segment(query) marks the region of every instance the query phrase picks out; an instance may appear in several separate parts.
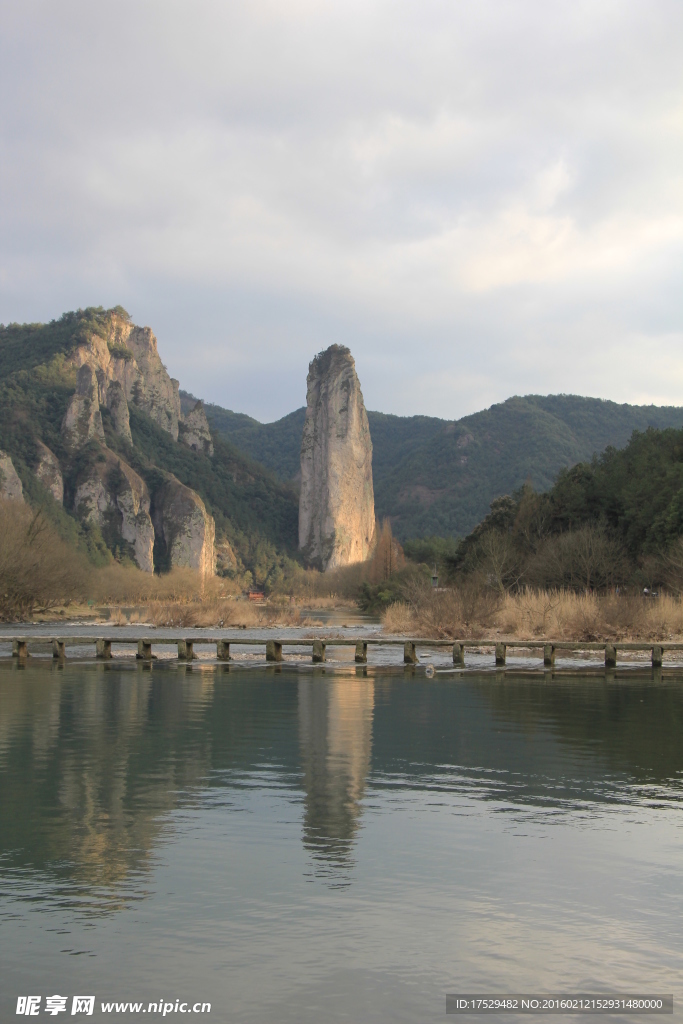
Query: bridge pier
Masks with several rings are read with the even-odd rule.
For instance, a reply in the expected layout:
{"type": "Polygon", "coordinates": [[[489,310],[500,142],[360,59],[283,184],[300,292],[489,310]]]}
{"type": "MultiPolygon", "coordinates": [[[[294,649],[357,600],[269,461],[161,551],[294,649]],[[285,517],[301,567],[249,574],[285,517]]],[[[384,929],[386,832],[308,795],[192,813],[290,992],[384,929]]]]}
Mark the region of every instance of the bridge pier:
{"type": "Polygon", "coordinates": [[[99,639],[96,642],[96,658],[102,660],[108,660],[112,658],[111,649],[111,640],[99,639]]]}
{"type": "Polygon", "coordinates": [[[415,643],[411,641],[406,641],[404,644],[404,664],[418,664],[419,662],[415,643]]]}
{"type": "Polygon", "coordinates": [[[283,658],[282,653],[282,643],[274,640],[268,640],[266,644],[266,660],[273,662],[282,662],[283,658]]]}
{"type": "MultiPolygon", "coordinates": [[[[228,639],[220,639],[213,635],[193,631],[194,635],[182,637],[167,633],[153,638],[114,634],[95,636],[91,633],[80,635],[5,635],[3,643],[12,645],[12,655],[22,666],[29,657],[29,644],[41,642],[40,651],[51,644],[53,657],[57,662],[66,658],[66,648],[72,645],[86,654],[95,642],[97,660],[111,660],[113,643],[131,647],[137,646],[137,659],[148,663],[157,659],[152,653],[152,644],[177,646],[179,661],[193,661],[196,657],[193,647],[197,644],[215,647],[217,661],[231,662],[231,649],[236,645],[257,646],[263,651],[267,662],[283,662],[283,647],[311,649],[312,663],[325,663],[327,645],[354,648],[354,659],[357,665],[368,666],[368,646],[375,645],[398,649],[403,645],[403,663],[408,666],[420,664],[418,653],[420,648],[438,647],[445,654],[451,648],[453,668],[465,666],[465,649],[480,646],[494,654],[496,668],[506,668],[507,648],[541,654],[545,669],[553,669],[557,655],[570,651],[591,652],[594,658],[604,655],[604,667],[609,670],[616,668],[619,651],[632,652],[638,651],[650,655],[653,669],[662,669],[664,654],[668,651],[683,652],[683,643],[602,641],[579,642],[549,641],[542,638],[498,641],[492,638],[460,640],[417,638],[340,636],[335,634],[306,638],[286,636],[271,640],[264,637],[232,636],[228,639]]],[[[297,654],[295,661],[304,656],[297,654]]]]}
{"type": "Polygon", "coordinates": [[[191,640],[180,640],[177,642],[178,654],[178,660],[190,661],[195,659],[194,650],[194,642],[191,640]]]}
{"type": "Polygon", "coordinates": [[[95,656],[104,662],[109,662],[109,660],[112,656],[112,640],[97,640],[95,643],[95,656]]]}
{"type": "Polygon", "coordinates": [[[313,641],[312,656],[312,661],[316,663],[326,662],[326,643],[321,640],[317,639],[313,641]]]}
{"type": "Polygon", "coordinates": [[[138,642],[138,648],[136,656],[138,660],[148,661],[152,661],[152,644],[150,640],[146,639],[140,639],[138,642]]]}

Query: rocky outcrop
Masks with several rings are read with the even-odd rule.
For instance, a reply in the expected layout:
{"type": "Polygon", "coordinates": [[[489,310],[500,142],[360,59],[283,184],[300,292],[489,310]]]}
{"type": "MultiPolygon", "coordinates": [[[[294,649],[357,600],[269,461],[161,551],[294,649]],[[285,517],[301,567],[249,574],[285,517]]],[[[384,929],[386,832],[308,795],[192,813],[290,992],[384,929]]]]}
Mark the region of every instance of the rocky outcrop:
{"type": "Polygon", "coordinates": [[[13,500],[23,503],[23,487],[20,479],[13,464],[12,460],[8,454],[0,450],[0,498],[13,500]]]}
{"type": "Polygon", "coordinates": [[[131,394],[126,397],[146,413],[176,440],[178,439],[178,427],[180,416],[179,382],[170,377],[158,354],[156,338],[149,327],[133,327],[125,340],[125,344],[132,351],[141,376],[131,390],[131,394]]]}
{"type": "Polygon", "coordinates": [[[96,373],[90,365],[86,363],[79,368],[76,391],[72,398],[62,423],[62,433],[68,446],[72,449],[80,448],[92,438],[104,442],[104,432],[99,402],[99,386],[96,373]]]}
{"type": "Polygon", "coordinates": [[[156,338],[149,327],[137,327],[121,316],[112,313],[108,319],[104,337],[94,333],[87,343],[80,344],[70,357],[70,363],[78,367],[88,364],[100,379],[100,402],[105,405],[105,393],[108,382],[117,381],[121,385],[125,399],[147,414],[177,441],[178,427],[181,418],[178,382],[170,377],[158,354],[156,338]]]}
{"type": "Polygon", "coordinates": [[[34,468],[35,475],[46,488],[50,491],[57,502],[62,504],[64,495],[64,483],[59,461],[52,451],[42,441],[36,441],[38,460],[34,468]]]}
{"type": "Polygon", "coordinates": [[[154,527],[150,514],[151,500],[143,480],[127,465],[106,448],[101,409],[108,409],[115,432],[132,444],[129,407],[135,405],[178,441],[180,428],[183,442],[193,449],[213,455],[211,435],[202,403],[197,401],[185,419],[181,413],[178,382],[170,378],[158,354],[156,338],[150,329],[133,326],[125,316],[113,311],[101,322],[102,333],[94,332],[71,353],[67,364],[77,368],[77,386],[61,427],[68,446],[74,453],[92,439],[101,444],[101,453],[78,482],[74,496],[74,510],[85,520],[98,525],[110,550],[127,546],[141,569],[152,572],[155,529],[162,550],[165,546],[167,567],[187,566],[212,575],[215,571],[215,525],[198,495],[169,475],[155,497],[154,527]]]}
{"type": "Polygon", "coordinates": [[[99,526],[110,549],[129,546],[130,551],[139,568],[148,572],[153,572],[154,531],[150,515],[150,497],[145,483],[132,468],[106,449],[99,460],[91,465],[77,485],[74,498],[74,509],[82,519],[99,526]]]}
{"type": "MultiPolygon", "coordinates": [[[[131,403],[145,413],[176,440],[180,440],[193,450],[213,456],[214,449],[206,413],[202,401],[186,402],[186,415],[182,413],[178,381],[170,377],[158,354],[156,337],[149,327],[137,327],[117,312],[110,312],[103,327],[103,334],[93,333],[88,340],[78,345],[69,358],[68,364],[79,369],[79,382],[86,380],[80,376],[84,366],[90,367],[97,380],[99,405],[110,410],[115,430],[132,444],[128,407],[131,403]]],[[[69,430],[73,432],[73,422],[84,412],[76,399],[70,414],[69,430]]],[[[83,429],[74,435],[72,447],[82,444],[83,429]]],[[[93,437],[97,431],[97,424],[87,424],[93,437]]]]}
{"type": "Polygon", "coordinates": [[[210,456],[215,453],[208,422],[202,401],[200,399],[184,416],[179,426],[179,439],[186,445],[195,451],[202,452],[210,456]]]}
{"type": "Polygon", "coordinates": [[[216,568],[216,572],[220,575],[224,576],[233,574],[238,568],[237,558],[230,544],[224,537],[221,541],[215,544],[216,568]]]}
{"type": "Polygon", "coordinates": [[[199,495],[169,474],[164,483],[154,494],[154,524],[157,536],[165,547],[167,564],[169,568],[178,566],[192,568],[206,575],[214,575],[216,559],[215,550],[215,524],[199,495]]]}
{"type": "Polygon", "coordinates": [[[122,385],[117,379],[107,382],[105,389],[105,404],[111,415],[114,428],[116,432],[132,444],[132,439],[128,405],[122,385]]]}
{"type": "Polygon", "coordinates": [[[374,499],[372,475],[372,446],[367,416],[353,358],[346,347],[334,345],[316,356],[310,364],[307,382],[307,406],[301,450],[301,485],[299,515],[299,546],[309,564],[325,570],[362,561],[368,557],[372,546],[375,528],[374,499]]]}

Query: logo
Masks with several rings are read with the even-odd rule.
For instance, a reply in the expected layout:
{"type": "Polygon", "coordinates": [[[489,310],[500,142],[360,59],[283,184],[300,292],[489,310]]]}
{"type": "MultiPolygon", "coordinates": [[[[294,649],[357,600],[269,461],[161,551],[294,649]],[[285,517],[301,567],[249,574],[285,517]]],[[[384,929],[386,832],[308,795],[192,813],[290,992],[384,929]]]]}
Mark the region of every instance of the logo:
{"type": "MultiPolygon", "coordinates": [[[[39,1016],[42,996],[20,996],[17,1000],[16,1015],[39,1016]]],[[[81,1014],[92,1015],[94,1010],[95,996],[74,996],[72,1000],[71,1015],[81,1014]]],[[[66,1012],[67,1008],[68,997],[56,994],[51,996],[47,996],[45,1000],[45,1013],[54,1016],[66,1012]]]]}

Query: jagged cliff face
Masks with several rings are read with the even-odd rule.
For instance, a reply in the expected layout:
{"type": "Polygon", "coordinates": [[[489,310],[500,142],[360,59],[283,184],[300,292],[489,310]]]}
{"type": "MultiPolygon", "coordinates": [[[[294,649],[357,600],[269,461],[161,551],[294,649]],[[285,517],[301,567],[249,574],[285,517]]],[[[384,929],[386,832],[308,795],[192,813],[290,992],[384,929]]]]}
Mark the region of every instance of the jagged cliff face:
{"type": "Polygon", "coordinates": [[[117,434],[123,437],[132,445],[132,438],[128,405],[124,390],[120,382],[116,379],[107,382],[101,390],[104,392],[103,396],[106,407],[111,414],[113,426],[117,434]]]}
{"type": "Polygon", "coordinates": [[[0,450],[0,498],[4,499],[15,500],[23,503],[23,489],[21,481],[17,473],[11,458],[6,452],[0,450]]]}
{"type": "Polygon", "coordinates": [[[202,400],[196,403],[193,409],[186,413],[180,425],[179,439],[194,451],[202,452],[213,457],[214,449],[208,422],[202,400]]]}
{"type": "Polygon", "coordinates": [[[299,546],[309,564],[327,570],[365,560],[369,555],[374,538],[375,522],[372,471],[372,446],[367,416],[353,358],[348,348],[333,345],[311,361],[307,382],[307,406],[301,452],[301,488],[299,518],[299,546]]]}
{"type": "MultiPolygon", "coordinates": [[[[114,431],[132,445],[129,405],[136,405],[176,440],[180,440],[194,450],[213,456],[211,433],[201,401],[184,418],[181,413],[178,382],[170,378],[158,355],[156,338],[149,328],[137,328],[124,318],[113,313],[108,319],[104,337],[96,333],[74,350],[66,364],[77,368],[77,386],[62,423],[62,435],[73,456],[86,445],[95,441],[102,453],[81,472],[73,496],[73,509],[84,520],[97,525],[110,548],[128,551],[142,570],[152,572],[155,537],[166,552],[166,567],[186,566],[210,575],[215,572],[215,524],[198,495],[171,476],[154,496],[154,525],[151,514],[151,501],[146,485],[130,465],[107,448],[101,410],[108,409],[114,431]]],[[[48,448],[41,444],[36,475],[49,487],[57,500],[63,500],[63,484],[59,464],[48,448]]]]}
{"type": "Polygon", "coordinates": [[[110,545],[114,545],[117,535],[130,547],[135,561],[142,571],[153,572],[154,531],[150,515],[150,497],[145,483],[133,469],[107,449],[102,458],[89,467],[82,479],[78,483],[74,498],[74,508],[84,520],[98,525],[110,545]]]}
{"type": "Polygon", "coordinates": [[[170,565],[192,568],[206,575],[214,575],[216,563],[215,540],[215,522],[208,513],[201,498],[192,490],[184,485],[169,473],[165,483],[154,495],[154,523],[157,535],[163,541],[170,565]]]}
{"type": "Polygon", "coordinates": [[[58,459],[50,449],[40,441],[37,440],[38,460],[34,470],[36,476],[51,493],[54,498],[59,504],[63,504],[64,490],[63,477],[58,459]]]}
{"type": "Polygon", "coordinates": [[[99,389],[96,371],[86,363],[79,367],[76,392],[72,398],[62,424],[62,433],[69,448],[74,449],[80,448],[90,440],[94,439],[104,443],[105,439],[99,401],[99,389]]]}
{"type": "Polygon", "coordinates": [[[123,331],[125,345],[133,352],[140,375],[128,399],[145,412],[177,441],[178,438],[178,425],[181,417],[178,381],[169,376],[158,355],[156,338],[149,327],[133,327],[126,337],[123,331]]]}
{"type": "Polygon", "coordinates": [[[100,403],[105,404],[107,383],[116,380],[121,386],[127,402],[133,404],[147,414],[176,440],[181,417],[178,381],[170,378],[158,354],[156,337],[149,327],[138,327],[121,317],[112,314],[108,326],[108,335],[106,339],[94,333],[88,343],[79,345],[69,360],[75,366],[89,365],[97,375],[100,388],[100,403]]]}

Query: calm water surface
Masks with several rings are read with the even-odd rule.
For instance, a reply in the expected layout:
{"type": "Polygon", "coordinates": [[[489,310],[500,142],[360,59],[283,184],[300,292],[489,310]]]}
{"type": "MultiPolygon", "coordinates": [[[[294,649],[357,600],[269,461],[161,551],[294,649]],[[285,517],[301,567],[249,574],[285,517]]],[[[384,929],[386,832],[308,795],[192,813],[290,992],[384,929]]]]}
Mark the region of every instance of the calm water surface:
{"type": "Polygon", "coordinates": [[[153,1016],[101,1014],[100,1001],[208,1001],[213,1021],[444,1021],[447,991],[673,991],[678,1018],[683,940],[683,679],[621,672],[616,677],[438,673],[432,680],[398,669],[365,676],[355,670],[244,669],[171,663],[36,663],[23,668],[0,662],[0,929],[3,967],[0,1020],[14,1019],[18,994],[96,994],[95,1019],[152,1020],[153,1016]]]}

